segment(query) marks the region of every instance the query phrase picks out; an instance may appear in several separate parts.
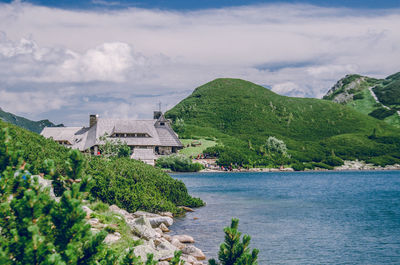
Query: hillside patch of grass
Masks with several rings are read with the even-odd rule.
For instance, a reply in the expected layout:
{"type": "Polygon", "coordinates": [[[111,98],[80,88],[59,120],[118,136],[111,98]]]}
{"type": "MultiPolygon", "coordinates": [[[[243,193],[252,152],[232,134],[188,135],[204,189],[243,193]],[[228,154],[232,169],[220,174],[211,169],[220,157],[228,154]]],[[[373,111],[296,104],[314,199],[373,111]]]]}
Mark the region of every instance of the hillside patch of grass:
{"type": "Polygon", "coordinates": [[[218,143],[214,140],[209,140],[202,138],[198,139],[180,139],[184,147],[183,149],[178,152],[181,154],[190,157],[196,157],[201,154],[203,153],[203,151],[209,147],[213,147],[218,143]],[[194,143],[194,146],[192,146],[192,143],[194,143]],[[196,144],[200,142],[200,145],[196,144]]]}

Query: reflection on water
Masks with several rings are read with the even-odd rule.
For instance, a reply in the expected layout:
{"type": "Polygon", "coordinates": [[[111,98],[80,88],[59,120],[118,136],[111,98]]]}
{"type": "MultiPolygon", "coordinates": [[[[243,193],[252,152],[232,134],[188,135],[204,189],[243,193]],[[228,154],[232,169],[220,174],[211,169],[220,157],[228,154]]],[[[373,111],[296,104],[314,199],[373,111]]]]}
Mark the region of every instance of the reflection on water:
{"type": "Polygon", "coordinates": [[[239,230],[252,236],[252,247],[260,249],[259,264],[400,264],[400,171],[369,171],[367,172],[309,172],[287,173],[197,173],[172,175],[184,182],[193,196],[201,197],[208,205],[198,209],[193,213],[188,213],[185,218],[177,219],[171,230],[181,234],[185,233],[193,236],[196,240],[196,245],[205,252],[208,258],[215,257],[223,238],[223,228],[229,225],[232,217],[240,218],[239,230]]]}

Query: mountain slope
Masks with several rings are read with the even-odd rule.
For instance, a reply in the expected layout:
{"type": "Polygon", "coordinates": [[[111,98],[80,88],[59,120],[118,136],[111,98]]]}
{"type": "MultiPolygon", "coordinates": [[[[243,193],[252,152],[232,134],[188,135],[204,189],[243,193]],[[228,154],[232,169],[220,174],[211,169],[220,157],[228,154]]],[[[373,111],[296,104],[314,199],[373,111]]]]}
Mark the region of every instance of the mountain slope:
{"type": "Polygon", "coordinates": [[[56,125],[46,119],[47,120],[34,121],[15,115],[11,113],[3,111],[0,107],[0,119],[6,122],[14,124],[20,127],[24,128],[33,132],[40,133],[44,127],[63,127],[64,125],[62,124],[56,125]]]}
{"type": "Polygon", "coordinates": [[[268,137],[273,136],[285,141],[294,161],[312,161],[319,162],[334,154],[345,159],[359,159],[370,160],[376,157],[387,155],[391,156],[395,160],[400,157],[397,146],[400,135],[400,131],[385,123],[353,110],[348,107],[325,100],[306,98],[293,98],[278,95],[263,87],[244,80],[234,79],[217,79],[198,88],[188,97],[165,114],[173,120],[183,119],[186,125],[185,130],[181,135],[185,137],[196,136],[206,136],[218,138],[223,145],[230,148],[235,148],[246,155],[249,160],[257,160],[262,162],[262,149],[268,137]],[[397,143],[387,144],[375,138],[388,137],[397,143]],[[373,134],[374,137],[367,138],[373,134]]]}
{"type": "Polygon", "coordinates": [[[356,75],[348,75],[337,82],[328,92],[323,99],[329,100],[349,106],[360,112],[367,114],[378,119],[383,120],[388,123],[400,128],[400,72],[383,79],[375,79],[364,76],[356,75]]]}

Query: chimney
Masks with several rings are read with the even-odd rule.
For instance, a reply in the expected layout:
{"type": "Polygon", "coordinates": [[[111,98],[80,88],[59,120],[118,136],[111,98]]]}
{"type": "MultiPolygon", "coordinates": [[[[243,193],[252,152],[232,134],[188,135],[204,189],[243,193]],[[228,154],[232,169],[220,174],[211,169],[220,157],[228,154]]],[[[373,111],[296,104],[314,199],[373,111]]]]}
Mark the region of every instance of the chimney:
{"type": "Polygon", "coordinates": [[[91,114],[90,116],[89,127],[91,127],[95,124],[97,123],[98,118],[98,114],[91,114]]]}
{"type": "Polygon", "coordinates": [[[158,119],[162,116],[162,112],[160,111],[154,111],[153,118],[154,119],[158,119]]]}

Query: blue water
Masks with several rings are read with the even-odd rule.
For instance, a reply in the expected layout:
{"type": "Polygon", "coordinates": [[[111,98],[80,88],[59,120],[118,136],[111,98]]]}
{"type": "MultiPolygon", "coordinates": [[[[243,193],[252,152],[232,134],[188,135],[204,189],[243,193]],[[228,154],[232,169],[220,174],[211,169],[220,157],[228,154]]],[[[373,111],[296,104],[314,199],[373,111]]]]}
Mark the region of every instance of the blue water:
{"type": "Polygon", "coordinates": [[[240,218],[239,231],[251,235],[251,247],[260,249],[258,264],[400,264],[400,171],[359,171],[355,172],[306,172],[274,173],[209,173],[175,174],[171,176],[183,181],[192,195],[202,198],[208,205],[175,221],[171,230],[192,235],[196,240],[196,245],[205,252],[207,258],[215,257],[223,238],[223,228],[229,224],[232,217],[240,218]]]}

